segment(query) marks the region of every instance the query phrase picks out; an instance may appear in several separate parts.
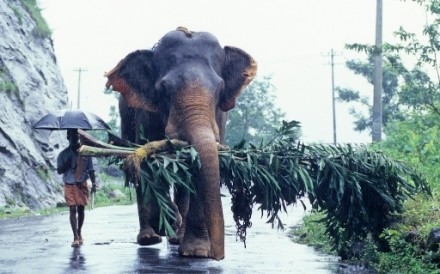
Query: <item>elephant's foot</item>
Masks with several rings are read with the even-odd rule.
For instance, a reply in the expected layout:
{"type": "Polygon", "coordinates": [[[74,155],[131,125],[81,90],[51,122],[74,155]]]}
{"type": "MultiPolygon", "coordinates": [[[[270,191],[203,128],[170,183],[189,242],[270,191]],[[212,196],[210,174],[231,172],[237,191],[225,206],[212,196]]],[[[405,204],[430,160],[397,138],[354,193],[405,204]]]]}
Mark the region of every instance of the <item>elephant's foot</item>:
{"type": "Polygon", "coordinates": [[[206,258],[210,257],[211,249],[211,244],[209,240],[210,239],[190,238],[192,239],[185,238],[180,246],[178,250],[180,255],[186,257],[195,257],[206,258]]]}
{"type": "Polygon", "coordinates": [[[149,228],[145,229],[141,229],[137,236],[137,243],[140,245],[144,246],[149,245],[153,245],[161,242],[162,241],[162,237],[155,233],[153,229],[152,228],[149,228]]]}
{"type": "Polygon", "coordinates": [[[171,237],[168,238],[168,242],[171,244],[176,245],[180,245],[182,242],[185,231],[185,230],[184,226],[183,226],[179,228],[178,231],[175,236],[171,237]]]}
{"type": "Polygon", "coordinates": [[[173,245],[180,245],[181,243],[181,239],[177,236],[172,236],[174,237],[169,237],[168,240],[169,243],[173,245]]]}

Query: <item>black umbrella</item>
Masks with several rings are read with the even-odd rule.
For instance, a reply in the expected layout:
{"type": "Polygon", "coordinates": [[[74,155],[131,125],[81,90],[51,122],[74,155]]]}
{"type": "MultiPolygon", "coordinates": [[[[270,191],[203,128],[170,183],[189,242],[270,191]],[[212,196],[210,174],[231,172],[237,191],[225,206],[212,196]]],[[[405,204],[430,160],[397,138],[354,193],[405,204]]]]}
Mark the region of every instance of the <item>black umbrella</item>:
{"type": "Polygon", "coordinates": [[[98,116],[92,113],[79,110],[70,110],[65,112],[62,114],[58,115],[50,113],[44,116],[32,126],[34,129],[57,130],[73,129],[94,130],[110,130],[111,128],[98,116]]]}

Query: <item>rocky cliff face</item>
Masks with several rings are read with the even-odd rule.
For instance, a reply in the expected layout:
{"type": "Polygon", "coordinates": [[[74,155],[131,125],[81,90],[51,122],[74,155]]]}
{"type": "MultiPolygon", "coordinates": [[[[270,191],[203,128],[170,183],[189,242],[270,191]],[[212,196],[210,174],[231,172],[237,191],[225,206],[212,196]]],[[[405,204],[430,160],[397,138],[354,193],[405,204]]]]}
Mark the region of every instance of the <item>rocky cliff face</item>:
{"type": "Polygon", "coordinates": [[[58,67],[51,39],[38,37],[35,33],[36,24],[20,0],[0,0],[0,208],[7,205],[18,206],[25,205],[32,209],[39,209],[52,206],[59,202],[64,202],[61,178],[55,171],[56,159],[59,152],[67,143],[64,131],[50,133],[40,130],[38,132],[32,129],[32,125],[45,114],[68,108],[68,94],[58,67]]]}

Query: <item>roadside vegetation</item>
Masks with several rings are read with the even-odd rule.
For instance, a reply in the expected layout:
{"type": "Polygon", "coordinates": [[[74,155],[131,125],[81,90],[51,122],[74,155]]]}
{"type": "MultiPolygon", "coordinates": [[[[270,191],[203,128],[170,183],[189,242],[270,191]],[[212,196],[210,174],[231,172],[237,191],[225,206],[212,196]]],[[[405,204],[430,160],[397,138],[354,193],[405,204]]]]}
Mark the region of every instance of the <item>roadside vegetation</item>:
{"type": "MultiPolygon", "coordinates": [[[[345,242],[345,246],[350,246],[348,250],[326,239],[328,235],[327,228],[323,221],[323,212],[312,212],[305,218],[302,225],[292,230],[292,240],[314,246],[320,250],[340,256],[343,260],[363,265],[379,273],[440,273],[440,262],[439,239],[432,237],[440,227],[440,84],[439,61],[440,45],[437,40],[440,35],[440,2],[435,0],[415,0],[427,13],[427,19],[421,35],[408,32],[402,27],[394,33],[401,41],[397,44],[384,44],[382,51],[384,57],[383,74],[383,116],[385,140],[369,146],[374,150],[381,151],[390,157],[396,159],[417,169],[428,180],[432,195],[417,195],[405,201],[403,211],[395,214],[395,220],[380,235],[380,239],[387,244],[387,249],[378,248],[371,237],[354,243],[345,242]]],[[[372,108],[368,97],[362,96],[360,92],[353,89],[338,87],[339,99],[353,106],[351,113],[355,119],[354,129],[371,132],[372,108]]],[[[347,67],[372,83],[373,65],[373,57],[377,49],[369,45],[352,44],[346,47],[367,54],[367,60],[351,60],[347,62],[347,67]]]]}
{"type": "MultiPolygon", "coordinates": [[[[98,175],[101,182],[95,196],[94,208],[117,205],[130,205],[135,203],[135,199],[134,190],[131,188],[126,188],[124,185],[124,178],[122,177],[113,178],[105,173],[102,173],[98,175]]],[[[20,206],[15,204],[15,201],[10,201],[6,207],[0,207],[0,219],[17,218],[19,217],[30,216],[49,215],[61,212],[68,211],[68,207],[64,204],[60,204],[55,207],[34,211],[25,206],[20,206]]],[[[90,204],[87,207],[88,210],[90,208],[90,204]]]]}

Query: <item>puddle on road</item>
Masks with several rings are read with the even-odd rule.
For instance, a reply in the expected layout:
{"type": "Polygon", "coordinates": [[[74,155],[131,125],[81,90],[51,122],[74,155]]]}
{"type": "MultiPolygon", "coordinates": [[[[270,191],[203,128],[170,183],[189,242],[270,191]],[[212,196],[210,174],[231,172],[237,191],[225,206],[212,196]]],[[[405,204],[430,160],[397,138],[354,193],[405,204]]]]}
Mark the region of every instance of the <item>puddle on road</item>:
{"type": "Polygon", "coordinates": [[[112,243],[110,242],[96,242],[98,243],[94,243],[94,245],[109,245],[112,243]]]}

